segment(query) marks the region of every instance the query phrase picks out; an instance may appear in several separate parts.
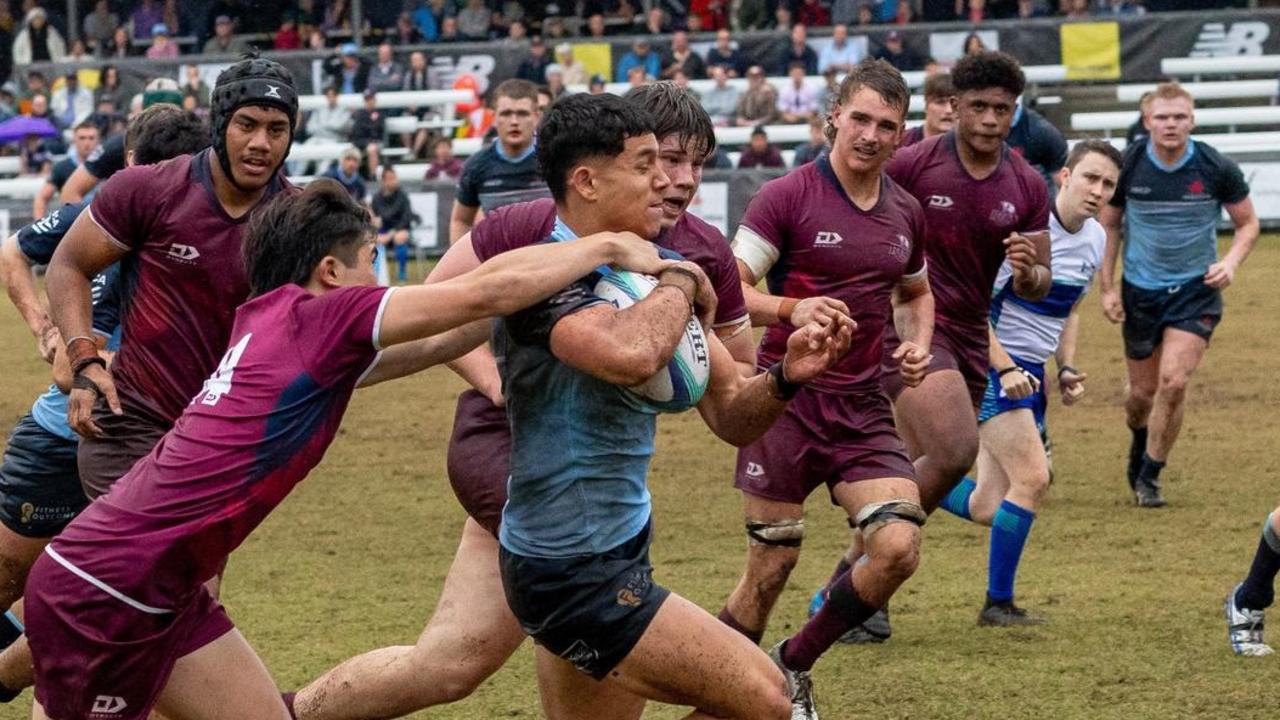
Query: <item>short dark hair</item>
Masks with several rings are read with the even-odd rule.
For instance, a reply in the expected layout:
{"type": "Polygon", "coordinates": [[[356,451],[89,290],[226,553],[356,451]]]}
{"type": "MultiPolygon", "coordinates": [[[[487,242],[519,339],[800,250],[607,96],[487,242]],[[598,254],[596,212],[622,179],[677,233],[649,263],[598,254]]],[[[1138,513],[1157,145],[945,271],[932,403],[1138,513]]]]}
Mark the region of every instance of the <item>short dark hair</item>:
{"type": "Polygon", "coordinates": [[[538,90],[537,85],[527,80],[519,79],[509,79],[499,84],[494,91],[494,100],[504,97],[514,100],[532,100],[536,107],[538,90]]]}
{"type": "Polygon", "coordinates": [[[1108,140],[1094,138],[1079,141],[1074,145],[1068,155],[1065,166],[1070,170],[1074,170],[1077,164],[1089,153],[1101,154],[1116,165],[1117,169],[1122,168],[1123,164],[1122,154],[1108,140]]]}
{"type": "Polygon", "coordinates": [[[654,133],[659,141],[671,135],[677,135],[682,146],[691,142],[695,144],[694,154],[704,160],[714,152],[717,144],[713,123],[698,99],[687,90],[670,81],[660,81],[632,88],[624,95],[624,99],[636,106],[645,110],[652,116],[654,133]]]}
{"type": "Polygon", "coordinates": [[[946,73],[937,73],[927,78],[923,87],[923,94],[927,101],[932,101],[954,96],[956,93],[956,89],[950,75],[946,73]]]}
{"type": "Polygon", "coordinates": [[[74,131],[78,131],[84,129],[91,129],[101,133],[101,128],[91,119],[86,119],[75,125],[73,132],[74,131]]]}
{"type": "Polygon", "coordinates": [[[647,110],[612,94],[577,94],[559,99],[547,110],[538,130],[537,157],[542,175],[555,201],[564,202],[568,191],[568,178],[573,168],[588,158],[618,156],[624,151],[626,139],[654,132],[654,121],[647,110]]]}
{"type": "Polygon", "coordinates": [[[322,259],[332,254],[348,266],[355,266],[360,246],[367,241],[373,229],[366,210],[334,179],[321,178],[311,182],[301,193],[290,194],[282,193],[253,213],[243,239],[242,252],[249,280],[251,296],[258,296],[288,284],[305,285],[322,259]]]}
{"type": "Polygon", "coordinates": [[[149,106],[130,122],[125,138],[126,151],[132,151],[134,165],[152,164],[183,155],[195,153],[211,145],[209,126],[196,113],[165,103],[149,106]]]}
{"type": "MultiPolygon", "coordinates": [[[[889,63],[881,59],[867,58],[855,65],[842,81],[836,94],[835,104],[845,104],[861,89],[865,87],[877,93],[892,107],[899,109],[904,119],[908,111],[911,93],[900,72],[889,63]]],[[[826,135],[829,141],[834,142],[836,133],[835,125],[828,120],[826,135]]]]}
{"type": "Polygon", "coordinates": [[[951,71],[952,81],[958,94],[970,91],[977,91],[995,87],[1005,90],[1015,96],[1021,95],[1026,85],[1025,76],[1018,61],[1008,54],[997,51],[985,50],[974,54],[965,56],[956,62],[951,71]]]}

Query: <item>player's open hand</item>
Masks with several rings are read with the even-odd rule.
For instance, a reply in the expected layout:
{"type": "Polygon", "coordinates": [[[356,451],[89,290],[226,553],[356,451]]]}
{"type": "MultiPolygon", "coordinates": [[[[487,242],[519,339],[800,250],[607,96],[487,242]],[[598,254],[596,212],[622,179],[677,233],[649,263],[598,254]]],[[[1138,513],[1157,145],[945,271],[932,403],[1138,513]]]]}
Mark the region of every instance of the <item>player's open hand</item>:
{"type": "Polygon", "coordinates": [[[849,317],[849,310],[846,304],[841,301],[829,297],[819,296],[817,297],[807,298],[798,302],[791,313],[790,324],[798,328],[813,322],[825,326],[831,323],[839,316],[849,317]]]}
{"type": "Polygon", "coordinates": [[[1121,296],[1118,290],[1113,288],[1102,292],[1101,299],[1104,314],[1109,321],[1113,323],[1122,323],[1125,319],[1125,313],[1121,296]]]}
{"type": "Polygon", "coordinates": [[[75,377],[68,400],[68,425],[82,437],[99,437],[102,431],[92,420],[92,410],[99,394],[105,398],[111,411],[117,415],[123,414],[113,377],[106,368],[96,364],[90,364],[82,369],[75,377]]]}
{"type": "Polygon", "coordinates": [[[1069,406],[1075,404],[1085,394],[1085,386],[1084,382],[1087,377],[1087,373],[1078,371],[1073,368],[1066,368],[1058,375],[1059,388],[1063,404],[1069,406]]]}
{"type": "Polygon", "coordinates": [[[1017,233],[1012,233],[1004,240],[1005,256],[1015,276],[1022,278],[1029,277],[1037,262],[1037,252],[1033,241],[1027,236],[1017,233]]]}
{"type": "Polygon", "coordinates": [[[42,328],[37,338],[37,347],[42,357],[47,363],[52,364],[57,350],[61,343],[61,336],[59,331],[55,325],[51,322],[47,322],[42,328]]]}
{"type": "Polygon", "coordinates": [[[913,342],[902,342],[891,357],[899,362],[899,371],[905,387],[916,387],[920,385],[927,374],[928,368],[933,356],[925,349],[913,342]]]}
{"type": "Polygon", "coordinates": [[[788,338],[786,354],[783,359],[783,368],[785,376],[790,382],[801,383],[809,382],[837,363],[848,351],[857,325],[848,315],[841,314],[832,318],[830,322],[824,325],[817,322],[811,322],[797,329],[788,338]]]}
{"type": "Polygon", "coordinates": [[[1221,290],[1229,286],[1233,281],[1237,266],[1228,260],[1223,260],[1212,264],[1204,276],[1204,283],[1209,287],[1221,290]]]}
{"type": "Polygon", "coordinates": [[[662,259],[655,244],[632,232],[600,233],[604,241],[608,243],[613,265],[619,269],[657,276],[666,268],[676,264],[676,261],[662,259]]]}
{"type": "Polygon", "coordinates": [[[1029,397],[1039,390],[1039,380],[1030,373],[1016,366],[1010,370],[1000,373],[999,378],[1003,393],[1009,400],[1021,400],[1029,397]]]}

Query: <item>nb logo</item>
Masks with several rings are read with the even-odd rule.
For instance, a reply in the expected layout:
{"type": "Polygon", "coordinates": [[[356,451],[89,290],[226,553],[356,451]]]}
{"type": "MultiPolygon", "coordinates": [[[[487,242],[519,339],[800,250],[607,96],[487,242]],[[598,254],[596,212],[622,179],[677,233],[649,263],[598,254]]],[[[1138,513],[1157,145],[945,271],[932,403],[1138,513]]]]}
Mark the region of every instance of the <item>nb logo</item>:
{"type": "Polygon", "coordinates": [[[954,203],[949,196],[933,195],[928,197],[928,205],[935,208],[944,209],[952,207],[954,203]]]}
{"type": "Polygon", "coordinates": [[[753,477],[762,477],[764,474],[764,470],[762,466],[753,462],[748,462],[745,471],[748,476],[753,477]]]}
{"type": "Polygon", "coordinates": [[[1194,57],[1221,57],[1225,56],[1262,55],[1264,50],[1263,46],[1269,35],[1270,29],[1266,22],[1251,21],[1232,23],[1229,29],[1224,22],[1205,23],[1189,56],[1194,57]]]}
{"type": "Polygon", "coordinates": [[[174,243],[170,245],[167,253],[169,257],[185,262],[192,262],[201,256],[195,247],[188,245],[174,243]]]}
{"type": "Polygon", "coordinates": [[[115,696],[98,695],[94,700],[91,713],[105,715],[118,715],[126,708],[127,704],[123,698],[115,696]]]}
{"type": "Polygon", "coordinates": [[[268,88],[265,94],[267,98],[283,99],[279,92],[279,88],[280,87],[268,84],[267,87],[268,88]]]}
{"type": "Polygon", "coordinates": [[[814,242],[814,246],[832,246],[840,244],[843,239],[838,233],[831,231],[824,231],[817,233],[814,242]]]}

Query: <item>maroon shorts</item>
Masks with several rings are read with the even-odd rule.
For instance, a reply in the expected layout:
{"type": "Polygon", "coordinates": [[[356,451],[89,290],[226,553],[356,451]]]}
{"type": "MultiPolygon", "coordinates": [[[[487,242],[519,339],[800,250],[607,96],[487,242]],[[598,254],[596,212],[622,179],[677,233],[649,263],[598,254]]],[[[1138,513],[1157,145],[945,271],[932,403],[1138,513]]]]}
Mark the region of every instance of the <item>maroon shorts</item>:
{"type": "Polygon", "coordinates": [[[507,498],[507,485],[511,443],[511,434],[505,410],[496,406],[479,390],[469,389],[460,395],[456,407],[453,429],[447,454],[447,467],[450,483],[457,498],[470,517],[496,537],[501,520],[502,510],[507,498]]]}
{"type": "Polygon", "coordinates": [[[154,614],[135,609],[76,575],[47,554],[41,554],[31,571],[25,594],[25,624],[35,668],[35,697],[50,717],[113,720],[144,720],[167,683],[176,661],[223,636],[235,627],[223,609],[201,585],[192,599],[174,613],[154,614]]]}
{"type": "Polygon", "coordinates": [[[837,394],[804,389],[792,400],[783,416],[757,441],[739,451],[734,486],[751,495],[781,502],[801,504],[815,488],[826,483],[829,489],[842,482],[856,482],[871,479],[898,477],[915,480],[915,473],[904,444],[896,432],[889,399],[880,391],[852,394],[837,394]]]}
{"type": "Polygon", "coordinates": [[[110,411],[104,400],[99,399],[93,408],[92,419],[102,432],[99,438],[82,438],[79,445],[78,460],[81,483],[87,498],[94,499],[104,495],[118,479],[128,472],[138,460],[146,457],[170,428],[171,424],[158,421],[125,405],[124,414],[117,416],[110,411]]]}
{"type": "MultiPolygon", "coordinates": [[[[951,334],[935,329],[930,349],[932,359],[928,369],[929,373],[945,370],[956,370],[961,373],[975,410],[981,406],[988,379],[987,374],[989,366],[987,333],[984,329],[979,340],[977,334],[965,341],[956,338],[951,334]]],[[[900,374],[898,361],[891,359],[900,342],[891,329],[885,333],[881,385],[885,392],[891,399],[896,400],[905,387],[900,374]]]]}

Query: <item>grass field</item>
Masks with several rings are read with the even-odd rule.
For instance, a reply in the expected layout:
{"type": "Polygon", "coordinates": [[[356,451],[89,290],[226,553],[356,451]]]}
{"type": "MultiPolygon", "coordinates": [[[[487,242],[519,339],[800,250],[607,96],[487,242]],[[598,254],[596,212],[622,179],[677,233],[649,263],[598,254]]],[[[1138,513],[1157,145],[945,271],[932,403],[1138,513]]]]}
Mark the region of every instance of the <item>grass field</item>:
{"type": "MultiPolygon", "coordinates": [[[[986,531],[939,513],[926,528],[922,567],[894,600],[894,637],[886,646],[833,648],[814,670],[820,709],[827,720],[850,718],[1273,718],[1280,659],[1240,660],[1229,652],[1221,610],[1222,597],[1247,569],[1264,517],[1277,503],[1280,342],[1276,296],[1268,278],[1280,277],[1280,236],[1265,237],[1227,295],[1227,315],[1191,391],[1187,423],[1165,476],[1168,509],[1141,512],[1130,505],[1123,475],[1127,439],[1121,405],[1124,377],[1119,331],[1101,316],[1096,293],[1087,299],[1077,366],[1091,374],[1084,403],[1066,411],[1055,397],[1049,414],[1058,477],[1033,532],[1019,579],[1019,602],[1051,618],[1044,628],[1009,631],[974,626],[985,588],[986,531]]],[[[422,376],[358,392],[339,437],[324,463],[231,559],[223,598],[230,613],[285,688],[297,687],[346,657],[385,644],[411,644],[430,615],[464,520],[444,477],[444,454],[459,380],[443,369],[422,376]]],[[[719,443],[692,413],[660,421],[658,449],[650,479],[656,506],[653,556],[659,581],[715,612],[740,573],[746,547],[739,499],[731,484],[734,451],[719,443]]],[[[825,578],[848,536],[844,519],[817,493],[809,503],[806,549],[765,640],[768,644],[801,624],[810,593],[825,578]]],[[[0,429],[7,433],[49,379],[14,309],[0,302],[0,429]]],[[[529,645],[502,671],[464,703],[423,713],[417,717],[478,719],[539,716],[529,645]]],[[[0,720],[28,717],[29,695],[0,708],[0,720]]],[[[646,718],[679,718],[676,709],[652,706],[646,718]]]]}

